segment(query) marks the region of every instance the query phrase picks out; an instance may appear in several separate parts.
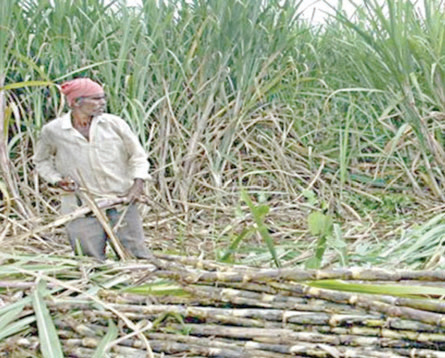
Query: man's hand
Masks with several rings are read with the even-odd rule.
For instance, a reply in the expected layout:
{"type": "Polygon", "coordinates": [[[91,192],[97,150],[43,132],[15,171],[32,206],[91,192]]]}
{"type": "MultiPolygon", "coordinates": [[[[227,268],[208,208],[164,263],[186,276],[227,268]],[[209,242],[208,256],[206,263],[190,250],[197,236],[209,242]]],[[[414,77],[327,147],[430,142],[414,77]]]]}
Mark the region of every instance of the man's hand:
{"type": "Polygon", "coordinates": [[[56,186],[60,188],[65,191],[70,192],[74,192],[77,188],[77,183],[73,180],[70,178],[66,177],[56,182],[56,186]]]}
{"type": "Polygon", "coordinates": [[[135,178],[133,184],[125,198],[126,203],[127,202],[132,202],[137,200],[142,196],[144,187],[144,183],[143,179],[135,178]]]}

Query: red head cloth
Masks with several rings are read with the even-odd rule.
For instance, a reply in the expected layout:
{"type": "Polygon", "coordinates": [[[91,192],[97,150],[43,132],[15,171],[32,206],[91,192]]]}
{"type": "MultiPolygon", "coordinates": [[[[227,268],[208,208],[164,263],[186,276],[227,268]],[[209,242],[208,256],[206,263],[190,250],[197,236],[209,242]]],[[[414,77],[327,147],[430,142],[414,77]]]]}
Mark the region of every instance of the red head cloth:
{"type": "Polygon", "coordinates": [[[67,98],[69,105],[72,106],[76,98],[90,96],[99,95],[103,95],[104,93],[102,86],[88,78],[78,78],[73,80],[65,82],[61,85],[61,91],[67,98]]]}

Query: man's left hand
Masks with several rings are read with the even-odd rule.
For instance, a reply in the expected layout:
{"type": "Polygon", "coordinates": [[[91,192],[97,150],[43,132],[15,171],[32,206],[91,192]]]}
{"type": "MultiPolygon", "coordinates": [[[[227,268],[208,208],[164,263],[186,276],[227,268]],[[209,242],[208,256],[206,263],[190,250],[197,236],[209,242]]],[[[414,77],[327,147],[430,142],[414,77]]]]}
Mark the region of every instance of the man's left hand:
{"type": "Polygon", "coordinates": [[[144,183],[143,179],[135,178],[133,184],[125,198],[125,201],[129,203],[129,202],[133,202],[137,200],[142,196],[144,188],[144,183]]]}

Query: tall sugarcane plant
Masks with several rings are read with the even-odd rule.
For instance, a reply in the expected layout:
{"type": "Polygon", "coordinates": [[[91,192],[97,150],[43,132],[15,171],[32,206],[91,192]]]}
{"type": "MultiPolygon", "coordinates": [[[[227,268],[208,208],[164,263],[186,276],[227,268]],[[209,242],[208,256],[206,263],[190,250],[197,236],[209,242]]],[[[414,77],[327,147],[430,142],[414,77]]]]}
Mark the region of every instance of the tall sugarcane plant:
{"type": "MultiPolygon", "coordinates": [[[[365,155],[363,142],[370,131],[373,160],[387,161],[385,147],[405,121],[416,137],[423,157],[422,166],[413,186],[425,185],[440,197],[443,155],[440,139],[430,113],[443,110],[442,69],[443,36],[440,24],[443,19],[438,0],[425,1],[421,17],[410,0],[388,1],[383,8],[374,0],[357,5],[356,17],[349,20],[340,12],[320,31],[301,18],[301,1],[263,1],[260,6],[256,1],[146,1],[141,8],[127,8],[123,2],[85,1],[29,1],[3,2],[0,63],[6,84],[30,80],[60,81],[76,76],[88,75],[105,84],[111,111],[126,117],[149,151],[161,182],[161,194],[167,199],[172,195],[184,202],[202,191],[195,175],[205,169],[209,174],[208,184],[219,188],[228,180],[227,169],[237,164],[233,152],[243,150],[239,134],[261,117],[267,122],[269,114],[293,124],[287,139],[299,145],[315,147],[317,155],[329,150],[335,162],[339,150],[353,163],[365,155]],[[359,103],[357,111],[349,112],[347,124],[337,119],[345,117],[345,101],[359,103]],[[338,145],[338,136],[346,129],[343,139],[351,137],[346,148],[338,145]],[[395,119],[387,123],[378,122],[383,114],[395,119]],[[352,97],[343,97],[343,90],[350,90],[352,97]]],[[[13,119],[31,136],[31,148],[42,124],[62,111],[59,93],[54,88],[49,90],[32,88],[10,93],[11,100],[19,109],[13,119]]],[[[397,150],[398,142],[389,160],[395,162],[414,160],[412,153],[397,150]]],[[[346,163],[342,161],[341,183],[347,179],[346,163]]],[[[283,167],[282,158],[274,157],[274,167],[283,167]]],[[[291,153],[285,153],[286,161],[295,161],[291,153]]],[[[249,160],[241,164],[249,171],[249,160]]],[[[18,135],[16,127],[9,136],[18,135]]]]}
{"type": "Polygon", "coordinates": [[[356,18],[348,19],[339,11],[336,18],[353,31],[346,32],[348,40],[341,47],[342,54],[348,53],[344,58],[349,70],[343,72],[352,81],[349,85],[382,89],[386,98],[387,114],[393,111],[399,120],[395,123],[398,127],[407,122],[414,134],[422,157],[423,165],[419,171],[429,188],[439,197],[443,199],[443,167],[445,156],[440,135],[434,125],[434,112],[444,112],[444,64],[443,60],[445,40],[443,26],[444,17],[443,8],[443,1],[424,1],[421,7],[411,1],[390,0],[383,4],[376,0],[370,0],[361,5],[356,4],[357,11],[356,18]],[[354,45],[355,51],[343,52],[354,45]]]}

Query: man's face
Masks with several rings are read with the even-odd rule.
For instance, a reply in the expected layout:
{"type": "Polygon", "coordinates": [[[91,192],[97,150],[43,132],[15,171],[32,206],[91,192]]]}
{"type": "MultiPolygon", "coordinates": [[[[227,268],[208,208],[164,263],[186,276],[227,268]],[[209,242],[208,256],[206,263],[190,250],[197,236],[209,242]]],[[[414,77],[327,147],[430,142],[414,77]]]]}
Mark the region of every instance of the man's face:
{"type": "Polygon", "coordinates": [[[98,116],[104,113],[106,106],[106,99],[105,95],[97,95],[91,96],[81,97],[77,99],[76,104],[78,110],[89,116],[98,116]]]}

